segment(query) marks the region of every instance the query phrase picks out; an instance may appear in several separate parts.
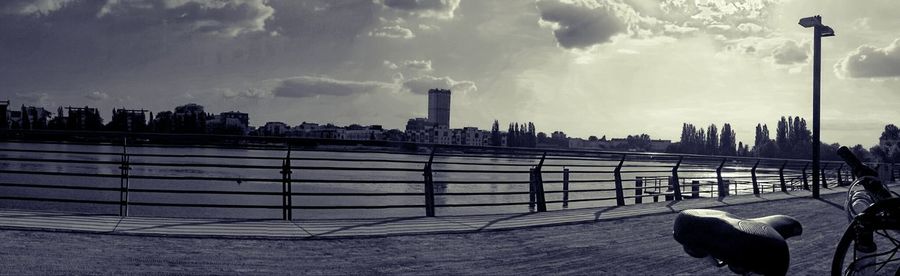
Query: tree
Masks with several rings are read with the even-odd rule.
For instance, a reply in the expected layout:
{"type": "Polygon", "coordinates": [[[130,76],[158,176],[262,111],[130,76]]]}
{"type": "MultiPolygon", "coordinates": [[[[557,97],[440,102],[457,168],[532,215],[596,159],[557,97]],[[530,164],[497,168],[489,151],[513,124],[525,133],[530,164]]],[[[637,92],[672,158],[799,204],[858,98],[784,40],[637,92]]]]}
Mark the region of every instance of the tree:
{"type": "Polygon", "coordinates": [[[32,127],[31,121],[28,112],[27,108],[23,105],[21,107],[21,129],[31,129],[32,127]]]}
{"type": "Polygon", "coordinates": [[[861,160],[865,162],[866,161],[873,161],[872,158],[873,158],[867,149],[866,149],[860,144],[858,144],[850,148],[851,152],[855,155],[861,160]]]}
{"type": "Polygon", "coordinates": [[[548,138],[547,134],[543,132],[538,132],[536,138],[537,138],[537,142],[543,144],[547,144],[551,143],[551,142],[550,138],[548,138]]]}
{"type": "MultiPolygon", "coordinates": [[[[776,144],[780,150],[785,151],[791,151],[790,143],[788,140],[788,122],[783,115],[778,123],[776,131],[776,136],[775,140],[776,144]]],[[[779,154],[782,155],[784,154],[779,154]]]]}
{"type": "Polygon", "coordinates": [[[533,123],[529,121],[528,126],[528,131],[527,135],[528,139],[528,146],[534,148],[532,147],[536,147],[537,142],[536,133],[536,129],[533,123]]]}
{"type": "Polygon", "coordinates": [[[592,135],[588,137],[588,141],[589,141],[593,142],[598,140],[598,137],[594,135],[592,135]]]}
{"type": "Polygon", "coordinates": [[[875,159],[881,162],[890,163],[900,162],[900,130],[897,126],[890,124],[885,126],[884,130],[879,139],[879,144],[871,148],[871,153],[874,158],[875,159]]]}
{"type": "Polygon", "coordinates": [[[725,123],[723,126],[719,146],[720,144],[719,153],[727,156],[733,156],[737,154],[736,149],[736,135],[729,123],[725,123]]]}
{"type": "Polygon", "coordinates": [[[501,146],[501,137],[498,120],[495,119],[492,126],[491,133],[491,145],[494,146],[501,146]]]}
{"type": "Polygon", "coordinates": [[[651,147],[651,137],[647,134],[641,134],[637,135],[630,135],[626,137],[625,149],[629,150],[644,151],[648,151],[651,147]]]}
{"type": "Polygon", "coordinates": [[[715,124],[711,124],[708,128],[707,133],[705,154],[719,154],[719,147],[718,143],[719,139],[718,134],[718,130],[715,124]]]}
{"type": "Polygon", "coordinates": [[[514,124],[510,122],[507,134],[507,147],[512,147],[516,146],[515,141],[515,132],[514,124]]]}

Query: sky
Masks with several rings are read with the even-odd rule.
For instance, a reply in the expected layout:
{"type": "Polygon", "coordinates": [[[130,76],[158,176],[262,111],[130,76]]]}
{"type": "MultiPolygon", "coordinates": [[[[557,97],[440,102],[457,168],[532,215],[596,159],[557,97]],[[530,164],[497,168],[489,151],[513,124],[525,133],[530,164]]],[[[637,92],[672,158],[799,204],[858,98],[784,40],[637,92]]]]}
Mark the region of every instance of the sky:
{"type": "Polygon", "coordinates": [[[800,116],[812,121],[811,54],[812,31],[796,24],[800,18],[819,14],[838,35],[822,39],[822,141],[873,146],[887,123],[900,124],[900,16],[900,1],[778,0],[537,0],[31,0],[0,0],[0,97],[19,104],[43,106],[54,112],[58,106],[97,106],[108,121],[113,107],[164,111],[189,102],[204,105],[208,112],[248,111],[253,126],[276,120],[294,125],[304,122],[377,124],[402,129],[409,118],[426,117],[428,88],[452,89],[451,127],[475,126],[488,130],[495,119],[504,126],[510,122],[533,122],[540,132],[561,130],[574,137],[602,136],[617,137],[645,133],[656,139],[678,140],[683,122],[701,126],[731,123],[739,141],[752,144],[757,123],[769,124],[772,133],[781,115],[800,116]]]}

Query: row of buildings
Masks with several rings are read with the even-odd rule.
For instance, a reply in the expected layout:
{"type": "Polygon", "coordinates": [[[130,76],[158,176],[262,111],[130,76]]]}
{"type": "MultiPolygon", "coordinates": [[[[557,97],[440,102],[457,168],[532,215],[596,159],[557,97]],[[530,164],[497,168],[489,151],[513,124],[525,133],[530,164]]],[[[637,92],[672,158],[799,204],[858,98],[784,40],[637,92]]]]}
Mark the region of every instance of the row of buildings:
{"type": "MultiPolygon", "coordinates": [[[[207,113],[202,105],[191,103],[176,107],[173,111],[163,111],[155,114],[147,110],[118,108],[112,110],[111,122],[104,124],[98,109],[90,107],[60,107],[55,115],[42,107],[24,106],[13,109],[8,101],[0,101],[0,128],[25,129],[106,130],[111,131],[177,133],[200,133],[346,140],[364,141],[374,140],[400,141],[430,144],[480,146],[524,146],[513,142],[521,138],[517,135],[530,135],[537,141],[525,146],[595,149],[620,149],[627,146],[626,139],[595,139],[567,138],[563,132],[555,132],[549,137],[526,132],[515,132],[482,130],[476,127],[450,128],[451,108],[451,90],[431,89],[428,93],[428,118],[409,118],[404,130],[392,129],[386,130],[380,125],[365,126],[356,124],[345,126],[304,122],[294,126],[281,122],[268,122],[257,128],[249,125],[249,114],[237,111],[232,111],[215,114],[207,113]]],[[[652,151],[663,151],[671,142],[667,140],[654,140],[650,142],[652,151]]]]}

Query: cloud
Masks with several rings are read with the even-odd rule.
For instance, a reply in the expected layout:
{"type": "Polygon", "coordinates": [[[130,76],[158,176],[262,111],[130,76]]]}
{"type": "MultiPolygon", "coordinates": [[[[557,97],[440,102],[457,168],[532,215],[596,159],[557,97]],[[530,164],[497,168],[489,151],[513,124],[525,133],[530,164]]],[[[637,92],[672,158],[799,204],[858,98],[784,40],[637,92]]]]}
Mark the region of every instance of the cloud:
{"type": "Polygon", "coordinates": [[[791,67],[808,63],[809,57],[809,41],[798,42],[794,40],[781,37],[763,37],[753,36],[737,39],[728,40],[722,36],[720,38],[726,52],[760,58],[769,61],[778,67],[791,66],[791,67]]]}
{"type": "Polygon", "coordinates": [[[433,71],[432,66],[432,61],[430,60],[407,60],[402,63],[402,68],[418,71],[426,72],[433,71]]]}
{"type": "Polygon", "coordinates": [[[92,92],[85,94],[85,97],[92,100],[96,101],[105,100],[109,98],[109,95],[106,93],[98,91],[92,91],[92,92]]]}
{"type": "Polygon", "coordinates": [[[444,19],[453,19],[455,10],[459,7],[460,0],[383,0],[383,5],[387,7],[421,17],[437,18],[444,19]]]}
{"type": "MultiPolygon", "coordinates": [[[[300,37],[317,41],[324,40],[335,40],[349,43],[359,34],[365,35],[372,25],[378,23],[377,13],[381,6],[371,1],[341,0],[289,0],[285,1],[270,1],[269,5],[275,9],[275,13],[266,26],[267,30],[273,30],[290,37],[300,37]]],[[[400,24],[395,22],[391,23],[400,24]]]]}
{"type": "Polygon", "coordinates": [[[741,23],[741,24],[737,26],[737,29],[742,32],[751,34],[763,32],[765,28],[757,24],[751,23],[741,23]]]}
{"type": "Polygon", "coordinates": [[[900,39],[896,39],[892,43],[885,47],[879,48],[869,45],[862,45],[837,62],[834,67],[836,75],[843,78],[892,78],[900,77],[900,39]]]}
{"type": "Polygon", "coordinates": [[[406,39],[410,39],[415,37],[414,33],[410,29],[397,25],[392,26],[388,26],[379,28],[370,32],[369,31],[369,36],[377,37],[398,38],[406,39]]]}
{"type": "Polygon", "coordinates": [[[340,96],[344,96],[370,93],[382,89],[390,89],[395,87],[393,84],[387,83],[367,81],[362,82],[354,81],[340,80],[319,76],[300,76],[285,79],[273,80],[276,82],[275,87],[272,91],[271,94],[277,97],[291,97],[298,98],[319,96],[323,95],[340,96]]]}
{"type": "Polygon", "coordinates": [[[232,37],[245,33],[264,31],[266,22],[274,15],[274,9],[263,0],[191,0],[165,1],[161,2],[145,0],[127,1],[109,0],[96,14],[97,18],[108,20],[110,24],[121,24],[117,28],[127,27],[142,28],[162,25],[166,27],[174,27],[182,31],[212,34],[232,37]]]}
{"type": "Polygon", "coordinates": [[[240,98],[253,99],[257,99],[268,98],[272,97],[272,92],[262,89],[256,89],[250,88],[250,89],[239,91],[235,91],[230,89],[226,89],[222,90],[222,94],[224,98],[229,99],[240,98]]]}
{"type": "Polygon", "coordinates": [[[415,94],[425,94],[428,90],[437,88],[442,89],[449,89],[453,91],[464,93],[472,92],[477,90],[475,83],[471,81],[456,81],[449,77],[422,76],[417,78],[406,80],[402,83],[402,87],[408,91],[415,94]]]}
{"type": "Polygon", "coordinates": [[[44,92],[30,92],[28,93],[15,93],[15,99],[20,102],[23,102],[27,104],[39,106],[46,106],[50,105],[50,100],[51,98],[49,94],[44,92]]]}
{"type": "Polygon", "coordinates": [[[587,48],[597,44],[610,42],[612,37],[618,34],[622,34],[628,32],[628,26],[620,11],[610,4],[601,4],[595,1],[587,1],[571,2],[559,0],[542,0],[537,2],[537,7],[540,13],[540,19],[542,23],[547,24],[551,27],[558,43],[561,47],[569,49],[578,48],[587,48]]]}
{"type": "Polygon", "coordinates": [[[0,14],[7,14],[24,15],[28,16],[33,15],[45,15],[58,10],[74,0],[5,0],[0,2],[0,14]]]}
{"type": "Polygon", "coordinates": [[[756,35],[767,32],[770,28],[766,27],[773,10],[779,9],[777,0],[694,0],[665,0],[660,3],[659,8],[664,13],[659,20],[675,22],[681,25],[699,28],[708,33],[722,35],[729,39],[733,39],[756,35]]]}
{"type": "Polygon", "coordinates": [[[795,41],[791,40],[787,40],[782,44],[774,49],[773,48],[772,55],[773,59],[776,64],[786,65],[801,64],[806,63],[808,58],[808,44],[799,45],[795,41]]]}

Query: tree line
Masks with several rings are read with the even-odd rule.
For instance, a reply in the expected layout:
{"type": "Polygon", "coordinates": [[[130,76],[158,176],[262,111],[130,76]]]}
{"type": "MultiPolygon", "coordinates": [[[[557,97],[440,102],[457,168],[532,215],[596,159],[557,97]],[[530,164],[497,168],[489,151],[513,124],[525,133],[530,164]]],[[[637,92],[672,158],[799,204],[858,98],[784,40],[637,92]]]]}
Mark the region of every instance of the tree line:
{"type": "Polygon", "coordinates": [[[520,123],[510,123],[507,131],[505,134],[500,132],[499,120],[494,120],[491,131],[491,146],[502,146],[503,135],[506,135],[506,146],[511,147],[536,147],[538,138],[537,140],[536,130],[534,124],[531,122],[519,124],[520,123]]]}
{"type": "Polygon", "coordinates": [[[722,127],[721,132],[715,124],[709,125],[706,129],[698,128],[692,124],[684,123],[683,126],[680,141],[670,145],[667,152],[680,153],[712,155],[739,156],[750,156],[750,150],[749,146],[737,141],[735,132],[729,123],[725,123],[722,127]]]}
{"type": "MultiPolygon", "coordinates": [[[[774,140],[767,125],[761,123],[756,126],[754,141],[752,147],[737,141],[736,136],[730,124],[725,122],[720,131],[715,124],[709,125],[706,129],[700,128],[688,123],[683,124],[680,141],[669,146],[666,152],[711,155],[738,156],[747,156],[773,158],[785,158],[808,159],[812,157],[812,137],[806,120],[798,116],[782,116],[778,122],[774,140]]],[[[900,128],[890,123],[885,128],[879,139],[879,144],[867,149],[860,144],[850,147],[851,151],[864,161],[873,161],[889,163],[900,162],[900,128]]],[[[823,142],[820,147],[821,159],[826,160],[841,160],[836,151],[842,146],[838,143],[827,143],[823,142]]]]}

